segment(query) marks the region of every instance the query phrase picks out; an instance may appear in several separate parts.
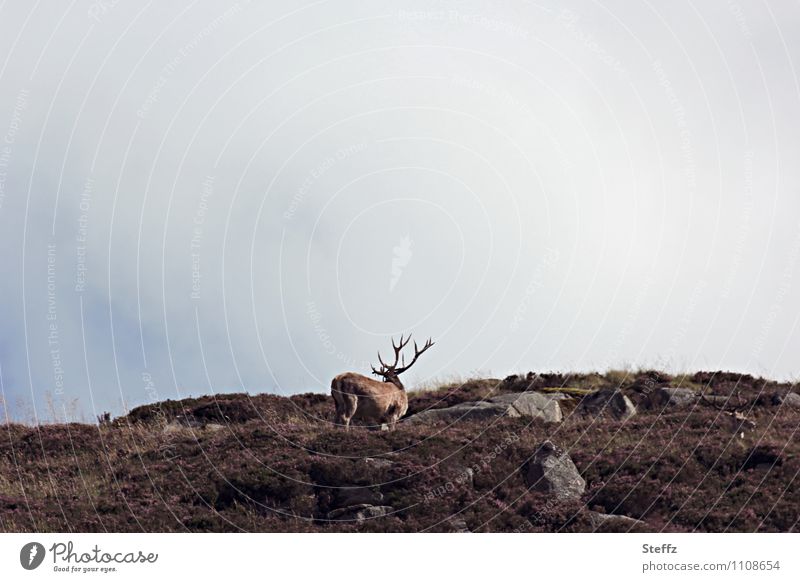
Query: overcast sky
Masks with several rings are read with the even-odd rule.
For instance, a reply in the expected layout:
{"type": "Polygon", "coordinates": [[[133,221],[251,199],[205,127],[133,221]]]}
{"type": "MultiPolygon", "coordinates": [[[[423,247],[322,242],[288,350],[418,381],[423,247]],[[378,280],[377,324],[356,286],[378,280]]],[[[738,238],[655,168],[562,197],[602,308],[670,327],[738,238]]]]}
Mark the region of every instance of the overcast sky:
{"type": "Polygon", "coordinates": [[[491,2],[293,1],[260,3],[13,0],[0,7],[0,372],[4,397],[16,419],[48,418],[48,394],[56,410],[85,418],[161,399],[228,391],[292,393],[327,390],[332,376],[347,369],[364,372],[393,335],[408,332],[438,342],[407,375],[407,386],[474,374],[502,376],[515,371],[582,370],[651,366],[672,370],[729,369],[789,380],[800,376],[800,84],[800,6],[795,2],[491,2]]]}

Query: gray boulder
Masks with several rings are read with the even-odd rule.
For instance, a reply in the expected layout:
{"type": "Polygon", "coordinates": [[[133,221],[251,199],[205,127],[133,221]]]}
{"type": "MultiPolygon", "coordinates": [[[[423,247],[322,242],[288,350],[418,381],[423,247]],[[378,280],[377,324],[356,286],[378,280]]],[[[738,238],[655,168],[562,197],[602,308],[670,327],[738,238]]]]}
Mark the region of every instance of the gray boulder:
{"type": "Polygon", "coordinates": [[[580,415],[589,416],[607,416],[619,420],[625,420],[635,415],[637,411],[634,405],[628,397],[620,389],[604,389],[585,395],[576,408],[576,413],[580,415]]]}
{"type": "Polygon", "coordinates": [[[506,394],[490,398],[488,402],[511,405],[518,412],[520,416],[539,418],[547,422],[561,422],[563,418],[561,408],[556,398],[552,395],[535,392],[527,392],[523,393],[514,393],[506,394]]]}
{"type": "Polygon", "coordinates": [[[366,464],[373,467],[382,468],[386,468],[390,467],[394,464],[391,460],[380,458],[367,457],[363,459],[366,464]]]}
{"type": "Polygon", "coordinates": [[[692,390],[687,388],[673,387],[660,387],[653,392],[650,398],[651,404],[657,407],[674,406],[685,406],[695,403],[698,399],[698,394],[692,390]]]}
{"type": "Polygon", "coordinates": [[[447,520],[447,523],[453,533],[471,533],[465,520],[461,518],[451,518],[447,520]]]}
{"type": "Polygon", "coordinates": [[[361,504],[353,506],[337,509],[332,511],[327,514],[327,519],[338,521],[347,521],[362,522],[366,520],[385,516],[394,510],[391,506],[376,506],[368,504],[361,504]]]}
{"type": "Polygon", "coordinates": [[[800,408],[800,395],[794,392],[789,392],[784,395],[779,395],[775,397],[775,403],[778,405],[795,408],[800,408]]]}
{"type": "Polygon", "coordinates": [[[547,393],[543,393],[547,396],[555,400],[570,400],[574,399],[574,396],[565,393],[559,392],[549,392],[547,393]]]}
{"type": "Polygon", "coordinates": [[[429,421],[441,421],[454,422],[460,420],[485,420],[500,417],[519,417],[523,416],[537,418],[550,422],[560,422],[563,417],[558,399],[548,394],[530,392],[505,394],[489,398],[485,401],[478,401],[466,402],[445,408],[425,410],[408,418],[405,422],[414,423],[429,421]]]}
{"type": "Polygon", "coordinates": [[[496,403],[485,401],[477,401],[475,402],[468,402],[441,409],[431,409],[420,412],[406,419],[406,423],[414,423],[430,421],[441,421],[454,422],[460,420],[484,420],[503,416],[518,417],[522,415],[509,403],[496,403]]]}
{"type": "Polygon", "coordinates": [[[579,499],[586,490],[586,483],[570,458],[566,453],[547,439],[539,447],[525,469],[525,479],[528,486],[533,490],[548,493],[559,499],[579,499]]]}

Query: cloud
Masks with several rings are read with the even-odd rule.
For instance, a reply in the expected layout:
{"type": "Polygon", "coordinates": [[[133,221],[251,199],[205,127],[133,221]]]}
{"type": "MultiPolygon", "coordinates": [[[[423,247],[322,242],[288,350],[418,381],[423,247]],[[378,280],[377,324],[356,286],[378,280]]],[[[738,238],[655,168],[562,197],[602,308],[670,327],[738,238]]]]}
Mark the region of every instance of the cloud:
{"type": "Polygon", "coordinates": [[[611,12],[580,2],[565,13],[554,5],[498,7],[488,14],[478,3],[399,11],[389,3],[236,4],[225,9],[209,2],[153,8],[111,1],[32,15],[28,6],[3,7],[0,40],[6,59],[0,74],[0,243],[5,251],[0,270],[0,356],[4,389],[14,414],[46,416],[46,395],[54,396],[58,409],[89,417],[107,409],[116,412],[154,399],[233,390],[292,392],[326,389],[332,375],[345,369],[366,371],[374,353],[403,331],[436,338],[437,346],[410,374],[411,383],[441,375],[659,364],[674,368],[727,368],[786,378],[797,373],[790,356],[800,345],[794,319],[798,231],[798,141],[791,122],[797,117],[796,38],[784,33],[799,19],[793,7],[712,6],[611,12]]]}

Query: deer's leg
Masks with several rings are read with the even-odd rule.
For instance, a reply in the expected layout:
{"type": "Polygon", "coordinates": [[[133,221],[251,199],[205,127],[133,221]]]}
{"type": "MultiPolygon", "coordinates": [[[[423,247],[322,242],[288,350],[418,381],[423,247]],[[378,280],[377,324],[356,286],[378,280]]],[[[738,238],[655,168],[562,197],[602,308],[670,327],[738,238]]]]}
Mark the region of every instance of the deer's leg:
{"type": "Polygon", "coordinates": [[[357,397],[353,395],[347,394],[342,397],[342,410],[341,414],[345,430],[349,432],[350,426],[350,422],[356,412],[358,401],[357,397]]]}

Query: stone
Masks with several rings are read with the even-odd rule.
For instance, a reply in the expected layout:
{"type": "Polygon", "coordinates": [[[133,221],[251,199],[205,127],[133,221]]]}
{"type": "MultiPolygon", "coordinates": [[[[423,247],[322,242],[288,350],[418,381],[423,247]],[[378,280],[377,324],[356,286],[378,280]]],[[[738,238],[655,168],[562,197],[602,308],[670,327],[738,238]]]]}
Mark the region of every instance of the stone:
{"type": "Polygon", "coordinates": [[[549,394],[545,394],[536,392],[525,392],[523,393],[514,393],[506,394],[490,398],[489,402],[494,403],[509,404],[522,416],[542,419],[546,422],[560,423],[563,418],[561,408],[556,398],[549,394]]]}
{"type": "Polygon", "coordinates": [[[336,506],[340,508],[350,507],[360,505],[379,505],[383,500],[383,495],[379,490],[369,487],[349,487],[337,489],[335,494],[336,506]]]}
{"type": "Polygon", "coordinates": [[[698,399],[698,394],[692,390],[687,388],[673,387],[661,387],[654,390],[650,397],[651,405],[658,407],[671,406],[685,406],[695,403],[698,399]]]}
{"type": "Polygon", "coordinates": [[[471,533],[465,520],[461,518],[451,518],[447,520],[447,523],[453,533],[471,533]]]}
{"type": "Polygon", "coordinates": [[[392,466],[393,462],[387,459],[366,457],[362,460],[368,465],[380,468],[388,468],[392,466]]]}
{"type": "Polygon", "coordinates": [[[405,423],[414,423],[430,421],[440,421],[455,422],[461,420],[485,420],[504,416],[515,417],[521,416],[517,409],[506,403],[496,403],[485,401],[477,401],[464,403],[445,408],[424,410],[406,419],[405,423]]]}
{"type": "Polygon", "coordinates": [[[773,399],[776,405],[795,408],[800,408],[800,394],[793,392],[789,392],[784,395],[778,395],[773,399]]]}
{"type": "Polygon", "coordinates": [[[391,506],[376,506],[368,504],[361,504],[338,509],[332,511],[327,514],[327,519],[338,521],[352,521],[360,523],[366,520],[385,516],[394,510],[391,506]]]}
{"type": "Polygon", "coordinates": [[[563,500],[580,498],[586,490],[586,483],[580,474],[569,456],[562,450],[547,439],[539,446],[532,459],[527,463],[525,477],[527,485],[533,490],[550,494],[559,499],[563,500]]]}
{"type": "Polygon", "coordinates": [[[619,389],[604,389],[585,395],[576,408],[576,413],[580,415],[595,416],[607,416],[619,420],[625,420],[633,416],[637,413],[635,406],[627,396],[619,389]]]}
{"type": "Polygon", "coordinates": [[[547,392],[546,395],[555,400],[569,400],[574,399],[574,396],[565,393],[559,392],[547,392]]]}
{"type": "Polygon", "coordinates": [[[526,417],[539,418],[547,422],[560,422],[563,418],[558,399],[549,394],[544,394],[536,392],[526,392],[524,393],[512,393],[495,396],[483,401],[466,402],[445,408],[424,410],[408,418],[405,422],[414,423],[426,421],[442,421],[453,422],[461,420],[483,420],[500,417],[526,417]]]}

